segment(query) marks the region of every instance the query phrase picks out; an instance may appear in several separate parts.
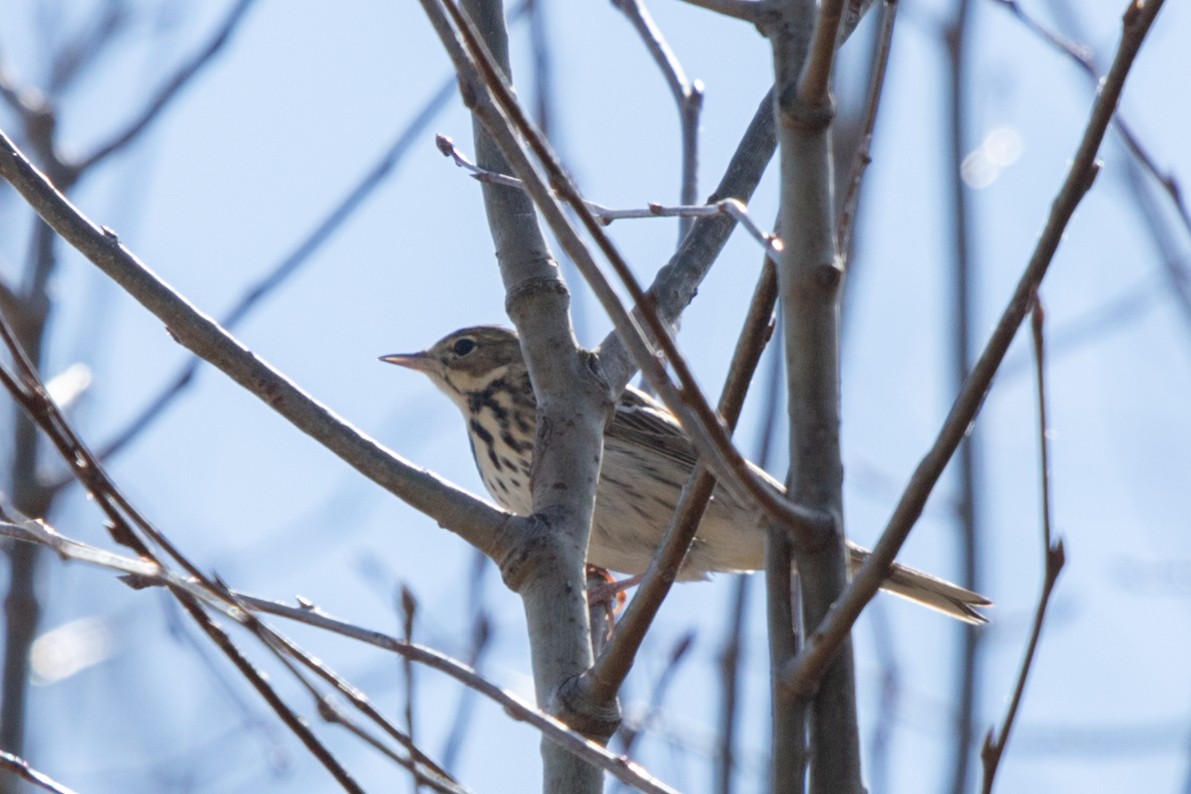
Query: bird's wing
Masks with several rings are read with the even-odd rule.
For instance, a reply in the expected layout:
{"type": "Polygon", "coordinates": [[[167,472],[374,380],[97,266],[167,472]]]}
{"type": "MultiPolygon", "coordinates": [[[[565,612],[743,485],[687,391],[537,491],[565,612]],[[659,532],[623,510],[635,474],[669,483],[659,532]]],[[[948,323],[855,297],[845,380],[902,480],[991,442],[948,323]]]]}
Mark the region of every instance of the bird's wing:
{"type": "Polygon", "coordinates": [[[648,448],[689,469],[693,469],[697,458],[692,445],[677,420],[664,406],[634,387],[628,385],[623,392],[611,422],[606,431],[608,437],[634,446],[638,445],[648,448]]]}
{"type": "MultiPolygon", "coordinates": [[[[676,418],[659,402],[634,387],[628,386],[623,392],[612,422],[606,432],[606,436],[628,443],[647,445],[689,470],[693,469],[697,460],[697,454],[692,443],[676,418]]],[[[750,461],[746,461],[751,471],[760,479],[779,493],[785,493],[782,484],[766,471],[750,461]]],[[[751,504],[753,499],[738,495],[743,503],[751,504]]]]}

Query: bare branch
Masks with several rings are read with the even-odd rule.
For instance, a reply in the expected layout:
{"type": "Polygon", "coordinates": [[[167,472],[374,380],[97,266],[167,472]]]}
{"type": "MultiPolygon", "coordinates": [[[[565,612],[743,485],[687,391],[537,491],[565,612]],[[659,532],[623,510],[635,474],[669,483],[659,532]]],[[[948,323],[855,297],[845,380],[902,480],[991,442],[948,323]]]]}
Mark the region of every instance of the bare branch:
{"type": "MultiPolygon", "coordinates": [[[[738,222],[762,245],[770,259],[776,260],[782,249],[783,243],[777,234],[763,230],[750,215],[746,206],[741,200],[728,198],[705,205],[666,206],[651,202],[646,208],[632,209],[614,209],[583,198],[584,204],[596,219],[607,225],[617,220],[665,217],[697,218],[728,217],[738,222]]],[[[437,147],[444,156],[451,158],[457,166],[467,171],[479,182],[500,185],[526,190],[525,183],[518,178],[480,168],[461,153],[450,138],[440,134],[436,138],[437,147]]],[[[552,191],[551,196],[559,197],[558,191],[552,191]]]]}
{"type": "MultiPolygon", "coordinates": [[[[404,701],[403,717],[406,725],[405,731],[412,745],[415,739],[414,705],[416,688],[412,661],[407,657],[403,657],[402,671],[404,687],[403,695],[404,701]]],[[[400,586],[399,611],[402,621],[404,642],[413,644],[413,633],[418,603],[413,591],[403,582],[400,586]]],[[[418,787],[418,781],[415,776],[415,792],[418,787]]],[[[417,772],[416,768],[411,767],[411,771],[417,772]]]]}
{"type": "MultiPolygon", "coordinates": [[[[20,376],[14,376],[5,366],[0,366],[0,381],[31,419],[49,438],[80,480],[86,485],[96,504],[106,517],[109,531],[115,541],[160,564],[154,547],[163,549],[208,590],[217,592],[215,584],[206,577],[136,510],[118,490],[51,401],[38,375],[5,319],[0,316],[0,335],[20,376]]],[[[170,591],[198,626],[256,690],[283,722],[346,791],[362,791],[347,771],[280,696],[268,681],[202,608],[202,601],[183,589],[170,591]]]]}
{"type": "Polygon", "coordinates": [[[719,712],[716,758],[716,794],[730,794],[736,765],[736,750],[741,663],[744,657],[744,628],[747,598],[752,577],[738,576],[733,585],[733,592],[728,611],[724,641],[717,658],[719,668],[722,697],[719,712]]]}
{"type": "Polygon", "coordinates": [[[827,102],[829,98],[830,86],[838,43],[838,36],[842,21],[844,0],[826,0],[820,4],[809,52],[798,83],[799,98],[803,102],[815,105],[827,102]]]}
{"type": "MultiPolygon", "coordinates": [[[[150,523],[121,494],[61,415],[16,341],[7,323],[0,317],[0,335],[20,373],[20,381],[0,366],[0,382],[44,431],[107,517],[112,538],[162,567],[153,546],[161,549],[178,562],[205,593],[195,594],[190,587],[170,588],[172,594],[222,652],[226,655],[296,735],[346,789],[358,790],[346,771],[296,715],[200,606],[212,597],[226,601],[229,608],[224,610],[258,637],[319,701],[321,696],[294,665],[294,659],[336,687],[355,706],[406,748],[411,762],[424,767],[431,779],[451,782],[448,774],[417,750],[412,741],[394,728],[373,706],[339,676],[243,609],[231,598],[228,588],[206,576],[150,523]]],[[[35,531],[37,522],[25,521],[35,531]]]]}
{"type": "Polygon", "coordinates": [[[84,173],[104,159],[122,149],[132,142],[157,119],[170,103],[180,95],[182,91],[212,60],[227,43],[255,0],[237,0],[212,37],[204,46],[179,68],[148,102],[139,115],[111,139],[97,147],[92,153],[68,165],[76,176],[84,173]]]}
{"type": "Polygon", "coordinates": [[[444,794],[470,794],[470,789],[457,783],[452,779],[446,778],[424,771],[411,759],[398,753],[366,730],[330,698],[324,696],[317,701],[320,715],[326,722],[340,726],[398,765],[409,770],[418,792],[425,786],[444,794]]]}
{"type": "MultiPolygon", "coordinates": [[[[1180,184],[1175,176],[1159,167],[1153,155],[1133,130],[1132,126],[1121,112],[1113,119],[1113,125],[1132,157],[1127,168],[1126,180],[1135,197],[1138,213],[1150,231],[1185,321],[1191,323],[1191,272],[1185,259],[1171,241],[1164,219],[1148,189],[1143,174],[1165,194],[1173,206],[1185,233],[1191,235],[1191,211],[1184,200],[1180,184]]],[[[1080,42],[1073,41],[1047,28],[1025,11],[1016,0],[997,0],[1030,30],[1076,63],[1094,87],[1098,85],[1101,75],[1093,52],[1080,42]]]]}
{"type": "Polygon", "coordinates": [[[229,659],[250,684],[255,688],[274,711],[317,760],[328,770],[344,790],[363,794],[363,790],[350,774],[317,738],[303,719],[296,714],[278,695],[262,672],[256,669],[231,641],[225,632],[211,620],[194,599],[180,597],[179,602],[199,626],[229,659]]]}
{"type": "MultiPolygon", "coordinates": [[[[1191,212],[1185,202],[1178,182],[1172,174],[1164,173],[1148,150],[1133,131],[1132,127],[1121,113],[1113,118],[1113,124],[1129,151],[1149,175],[1164,189],[1175,208],[1187,232],[1191,234],[1191,212]]],[[[1006,8],[1030,30],[1075,62],[1095,86],[1102,78],[1091,50],[1081,43],[1072,41],[1047,28],[1027,13],[1016,0],[994,0],[1006,8]]]]}
{"type": "MultiPolygon", "coordinates": [[[[673,323],[693,298],[699,285],[722,250],[735,226],[734,219],[714,217],[698,219],[676,253],[658,273],[649,290],[650,303],[666,323],[673,323]]],[[[730,197],[747,203],[760,180],[776,148],[772,90],[762,99],[710,199],[715,201],[730,197]]],[[[876,0],[849,0],[840,33],[840,41],[846,40],[876,0]]],[[[615,334],[610,334],[601,345],[601,355],[608,355],[615,350],[623,350],[623,345],[615,334]]]]}
{"type": "MultiPolygon", "coordinates": [[[[613,5],[626,16],[638,32],[666,80],[677,106],[680,119],[680,138],[682,146],[682,173],[679,202],[684,205],[693,205],[697,199],[698,149],[698,128],[704,93],[701,81],[689,81],[680,63],[641,0],[613,0],[613,5]]],[[[691,222],[689,216],[681,216],[678,239],[680,244],[690,230],[691,222]]]]}
{"type": "Polygon", "coordinates": [[[1024,695],[1024,691],[1036,653],[1048,605],[1059,575],[1065,563],[1065,550],[1062,540],[1052,541],[1053,504],[1050,485],[1050,439],[1048,430],[1044,322],[1043,306],[1036,296],[1031,326],[1035,359],[1036,395],[1038,406],[1038,418],[1042,507],[1042,527],[1044,579],[1035,612],[1032,628],[1011,699],[999,729],[990,728],[985,737],[981,752],[984,773],[982,788],[983,794],[991,794],[999,763],[1005,749],[1024,695]]]}
{"type": "MultiPolygon", "coordinates": [[[[793,501],[832,518],[823,532],[792,536],[792,550],[797,563],[803,622],[807,630],[818,625],[847,584],[848,568],[842,495],[843,469],[840,442],[840,304],[844,271],[836,247],[830,132],[834,114],[830,88],[844,0],[823,0],[816,11],[812,0],[790,0],[773,6],[774,16],[761,27],[772,47],[775,79],[775,103],[780,163],[780,211],[778,225],[784,236],[799,243],[785,248],[777,269],[785,354],[790,466],[785,488],[793,501]]],[[[795,726],[806,709],[806,745],[813,749],[808,789],[815,794],[863,792],[853,656],[849,638],[844,637],[829,665],[820,668],[813,692],[790,693],[777,686],[774,696],[775,725],[786,726],[787,738],[775,732],[774,752],[798,754],[799,729],[795,726]]],[[[771,567],[770,597],[789,600],[780,590],[787,577],[771,567]]],[[[791,629],[771,623],[771,629],[785,636],[791,629]]],[[[771,643],[774,649],[789,643],[784,637],[771,643]]],[[[775,658],[774,674],[788,662],[775,658]]]]}
{"type": "Polygon", "coordinates": [[[38,172],[5,134],[0,133],[0,175],[12,184],[52,228],[165,323],[172,337],[211,363],[360,472],[491,555],[500,557],[498,535],[514,518],[390,452],[339,418],[292,383],[170,288],[128,251],[110,229],[101,229],[83,215],[38,172]]]}
{"type": "MultiPolygon", "coordinates": [[[[266,275],[248,288],[228,313],[221,318],[220,325],[227,330],[233,330],[262,302],[312,259],[313,255],[344,225],[396,168],[433,119],[455,95],[455,80],[447,80],[399,134],[390,147],[308,235],[266,275]]],[[[194,381],[201,359],[193,358],[179,370],[173,379],[135,416],[105,444],[98,449],[99,458],[106,460],[118,454],[153,424],[194,381]]],[[[61,480],[52,487],[61,487],[69,480],[61,480]]]]}
{"type": "MultiPolygon", "coordinates": [[[[612,640],[604,649],[591,670],[580,678],[576,685],[586,690],[587,695],[599,701],[614,699],[628,674],[642,642],[678,573],[716,484],[716,478],[701,464],[695,468],[681,494],[671,522],[645,573],[637,592],[618,625],[612,640]]],[[[771,331],[770,325],[777,296],[776,275],[773,265],[766,260],[737,345],[717,410],[730,430],[735,426],[757,365],[771,331]]]]}
{"type": "Polygon", "coordinates": [[[8,752],[0,751],[0,768],[29,782],[44,790],[53,792],[57,794],[76,794],[73,790],[57,782],[48,776],[31,767],[26,760],[8,752]]]}
{"type": "Polygon", "coordinates": [[[318,705],[320,713],[331,722],[341,724],[357,735],[362,736],[374,747],[383,748],[384,754],[412,772],[417,782],[430,784],[437,790],[455,794],[460,794],[463,790],[450,774],[417,747],[412,736],[401,732],[377,709],[365,695],[318,659],[312,656],[267,624],[242,604],[237,603],[230,589],[220,583],[219,595],[241,608],[237,614],[238,620],[265,644],[308,692],[318,705]],[[366,731],[343,713],[298,669],[299,663],[332,686],[356,709],[363,714],[405,749],[409,756],[401,756],[387,749],[381,740],[366,735],[366,731]]]}
{"type": "Polygon", "coordinates": [[[610,772],[622,781],[643,791],[659,794],[674,791],[650,777],[632,761],[612,754],[526,702],[477,675],[473,669],[435,650],[335,619],[308,602],[292,606],[234,591],[227,591],[230,600],[216,595],[189,577],[181,577],[152,562],[115,554],[61,535],[43,522],[7,515],[0,508],[0,536],[48,547],[65,559],[72,559],[134,576],[138,585],[157,584],[189,592],[231,617],[235,615],[234,603],[251,610],[274,615],[319,628],[395,653],[443,673],[497,703],[512,716],[529,724],[551,740],[610,772]]]}
{"type": "Polygon", "coordinates": [[[1098,171],[1096,156],[1124,86],[1129,70],[1162,4],[1162,0],[1148,0],[1144,3],[1131,2],[1125,15],[1123,31],[1117,54],[1091,111],[1089,122],[1035,249],[1011,299],[950,412],[934,444],[921,461],[869,559],[858,569],[851,583],[809,641],[807,648],[781,673],[785,685],[795,692],[805,692],[831,658],[864,606],[876,592],[896,554],[917,519],[934,484],[976,415],[1010,344],[1033,301],[1034,294],[1055,255],[1063,232],[1098,171]]]}
{"type": "MultiPolygon", "coordinates": [[[[969,70],[974,56],[968,43],[972,28],[972,0],[958,0],[939,34],[946,54],[944,89],[946,141],[942,182],[949,214],[947,226],[952,313],[950,319],[948,369],[953,388],[959,392],[971,371],[976,333],[975,276],[977,265],[972,233],[972,203],[969,189],[963,178],[963,161],[969,150],[970,106],[969,70]]],[[[983,502],[983,479],[977,474],[981,459],[980,428],[972,428],[961,442],[956,453],[956,549],[962,586],[977,589],[978,539],[983,535],[977,506],[983,502]]],[[[979,636],[971,626],[964,627],[956,651],[954,687],[957,710],[951,750],[951,790],[958,793],[969,788],[972,747],[975,741],[978,677],[980,673],[979,636]]]]}
{"type": "Polygon", "coordinates": [[[859,202],[863,176],[871,162],[871,147],[878,109],[883,92],[885,75],[891,51],[893,33],[898,7],[897,0],[883,0],[877,52],[864,117],[860,144],[856,150],[846,192],[842,203],[837,235],[837,250],[846,258],[851,248],[852,235],[855,227],[855,217],[859,202]]]}
{"type": "Polygon", "coordinates": [[[695,642],[696,634],[694,630],[688,630],[679,637],[669,653],[665,666],[654,682],[645,713],[639,720],[622,726],[621,733],[622,745],[625,755],[631,754],[636,742],[658,715],[662,713],[666,695],[677,674],[695,642]]]}
{"type": "MultiPolygon", "coordinates": [[[[491,61],[471,23],[449,0],[443,5],[452,18],[448,23],[432,0],[422,2],[462,77],[472,85],[465,93],[473,112],[482,118],[516,173],[521,176],[540,210],[609,313],[619,337],[668,408],[680,418],[701,453],[707,457],[718,474],[792,530],[813,529],[821,523],[822,517],[785,500],[753,475],[738,450],[734,448],[698,387],[663,323],[653,311],[642,311],[640,315],[683,386],[680,390],[671,383],[664,367],[643,339],[635,317],[631,317],[579,238],[566,213],[554,202],[546,181],[539,175],[520,146],[523,139],[549,174],[549,184],[559,191],[612,266],[640,309],[653,306],[596,218],[588,212],[582,198],[549,147],[523,113],[501,72],[491,61]]],[[[622,388],[633,370],[618,347],[614,356],[611,350],[601,350],[601,366],[615,388],[622,388]]]]}

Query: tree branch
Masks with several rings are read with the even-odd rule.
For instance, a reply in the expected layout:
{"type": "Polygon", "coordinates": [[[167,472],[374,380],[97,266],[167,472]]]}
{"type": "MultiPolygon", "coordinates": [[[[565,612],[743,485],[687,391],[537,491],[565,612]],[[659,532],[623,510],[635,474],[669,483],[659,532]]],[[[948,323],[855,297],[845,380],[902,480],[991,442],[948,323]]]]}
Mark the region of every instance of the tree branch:
{"type": "Polygon", "coordinates": [[[990,728],[985,737],[981,752],[983,767],[982,794],[991,794],[996,774],[1024,695],[1024,691],[1036,653],[1049,601],[1065,562],[1065,549],[1062,540],[1052,541],[1053,506],[1050,485],[1049,425],[1047,415],[1046,365],[1045,356],[1044,313],[1042,305],[1035,296],[1035,304],[1031,317],[1032,342],[1035,359],[1036,395],[1038,406],[1039,461],[1042,502],[1042,527],[1044,579],[1035,612],[1032,628],[1011,699],[999,729],[990,728]]]}
{"type": "Polygon", "coordinates": [[[109,156],[118,152],[132,142],[159,117],[167,107],[228,42],[255,0],[238,0],[210,40],[174,73],[145,106],[139,115],[121,131],[87,155],[67,166],[76,178],[109,156]]]}
{"type": "Polygon", "coordinates": [[[62,535],[44,522],[7,514],[0,504],[0,536],[49,548],[65,560],[74,560],[131,576],[136,586],[157,585],[187,592],[233,618],[237,606],[284,618],[331,632],[391,652],[440,672],[490,699],[515,718],[542,732],[545,737],[605,769],[627,784],[647,792],[661,794],[674,791],[651,777],[632,761],[612,754],[543,712],[478,675],[472,668],[436,650],[336,619],[308,602],[293,606],[231,590],[223,597],[216,595],[193,578],[178,575],[154,561],[116,554],[62,535]]]}
{"type": "MultiPolygon", "coordinates": [[[[447,80],[435,93],[377,161],[305,238],[268,273],[247,289],[229,312],[220,319],[220,326],[231,331],[266,298],[276,290],[305,264],[363,204],[394,170],[432,120],[455,95],[455,80],[447,80]]],[[[198,371],[200,359],[194,358],[183,366],[171,382],[166,386],[134,417],[104,445],[99,448],[99,457],[105,460],[118,454],[158,418],[192,382],[198,371]]],[[[55,483],[58,488],[67,481],[55,483]]]]}
{"type": "Polygon", "coordinates": [[[0,751],[0,767],[44,790],[60,794],[76,794],[73,790],[59,783],[48,776],[31,767],[26,760],[8,752],[0,751]]]}
{"type": "MultiPolygon", "coordinates": [[[[698,153],[698,129],[704,94],[701,81],[689,81],[680,62],[641,0],[613,0],[613,5],[625,15],[637,31],[666,80],[678,109],[680,120],[680,129],[682,173],[679,202],[684,205],[694,205],[697,199],[698,153]]],[[[680,216],[678,241],[680,245],[691,227],[690,216],[680,216]]]]}
{"type": "Polygon", "coordinates": [[[509,523],[518,520],[404,460],[355,429],[293,384],[179,295],[124,247],[110,229],[100,228],[83,215],[39,173],[6,135],[0,132],[0,175],[16,188],[35,211],[59,234],[163,322],[174,339],[215,366],[358,471],[496,559],[500,558],[503,536],[509,523]]]}
{"type": "MultiPolygon", "coordinates": [[[[620,338],[668,408],[680,418],[698,448],[721,478],[792,530],[813,529],[823,518],[782,498],[752,474],[742,456],[731,443],[716,416],[699,391],[692,374],[676,347],[665,324],[650,310],[639,314],[676,374],[682,388],[675,387],[662,365],[642,337],[636,319],[627,312],[572,226],[570,220],[553,199],[551,192],[520,146],[520,135],[549,175],[549,182],[573,209],[639,307],[651,306],[628,266],[591,212],[551,150],[522,112],[500,71],[494,67],[467,20],[448,1],[445,6],[454,19],[434,22],[462,76],[472,84],[465,94],[475,113],[482,115],[513,169],[523,181],[541,212],[608,312],[620,338]],[[467,43],[466,52],[451,25],[467,43]]],[[[600,363],[614,390],[622,389],[634,369],[619,355],[624,349],[600,351],[600,363]]],[[[440,11],[432,0],[422,0],[429,14],[440,11]]]]}
{"type": "MultiPolygon", "coordinates": [[[[521,342],[536,398],[536,433],[533,451],[531,532],[501,573],[521,597],[527,621],[536,696],[539,705],[585,735],[603,741],[615,730],[620,711],[590,711],[585,703],[560,697],[562,686],[589,667],[593,657],[588,606],[585,597],[585,564],[601,461],[604,428],[613,406],[606,385],[579,349],[569,317],[569,293],[543,235],[530,196],[518,189],[486,184],[481,189],[506,295],[506,309],[521,335],[521,342]]],[[[461,65],[461,55],[468,50],[484,52],[488,79],[508,86],[512,80],[506,28],[501,0],[464,0],[466,12],[450,0],[443,4],[460,34],[454,32],[434,0],[422,3],[459,74],[466,105],[471,109],[478,165],[491,171],[506,172],[518,147],[501,137],[506,125],[492,123],[500,115],[489,94],[470,82],[461,65]]],[[[542,742],[543,789],[594,793],[602,790],[601,770],[553,744],[542,742]]],[[[513,161],[513,171],[528,177],[513,161]]]]}
{"type": "MultiPolygon", "coordinates": [[[[614,700],[628,674],[647,632],[678,573],[717,483],[716,478],[701,464],[695,468],[682,491],[672,519],[627,610],[620,620],[611,642],[607,644],[594,666],[576,682],[583,694],[599,702],[614,700]]],[[[718,406],[718,411],[729,429],[734,428],[761,355],[768,340],[776,295],[776,275],[773,265],[766,260],[740,336],[718,406]]]]}
{"type": "Polygon", "coordinates": [[[868,98],[866,104],[860,143],[855,153],[845,195],[842,202],[837,234],[837,250],[846,258],[851,250],[852,237],[855,226],[855,218],[860,198],[862,179],[871,161],[871,147],[880,100],[883,95],[884,82],[892,45],[893,32],[898,10],[898,0],[883,0],[878,45],[872,73],[868,98]]]}
{"type": "Polygon", "coordinates": [[[782,673],[783,685],[793,692],[808,692],[831,659],[865,604],[875,594],[952,454],[976,417],[994,377],[1018,328],[1032,305],[1033,296],[1052,261],[1066,227],[1098,171],[1096,155],[1115,110],[1131,66],[1164,0],[1147,0],[1143,3],[1131,2],[1125,14],[1122,37],[1115,58],[1093,106],[1088,125],[1029,262],[1007,306],[951,410],[934,444],[919,464],[870,557],[855,574],[851,583],[809,640],[806,648],[782,673]]]}
{"type": "MultiPolygon", "coordinates": [[[[778,273],[786,357],[790,466],[786,487],[792,501],[831,518],[826,532],[793,536],[792,550],[797,563],[802,605],[802,621],[807,630],[817,626],[848,582],[842,495],[843,471],[840,447],[840,303],[843,273],[836,246],[833,187],[834,182],[830,135],[834,109],[830,86],[843,7],[842,0],[823,0],[815,14],[813,1],[791,0],[775,7],[775,16],[762,27],[772,46],[775,74],[775,104],[780,162],[780,228],[787,242],[778,273]]],[[[824,667],[811,697],[776,689],[774,711],[790,711],[790,723],[797,721],[804,706],[809,704],[810,791],[816,794],[838,794],[862,791],[854,664],[849,640],[844,637],[830,666],[824,667]]],[[[789,738],[774,750],[795,752],[798,730],[791,728],[789,738]]],[[[779,588],[784,576],[771,585],[771,596],[782,598],[779,588]]],[[[779,658],[775,673],[788,662],[779,658]]]]}

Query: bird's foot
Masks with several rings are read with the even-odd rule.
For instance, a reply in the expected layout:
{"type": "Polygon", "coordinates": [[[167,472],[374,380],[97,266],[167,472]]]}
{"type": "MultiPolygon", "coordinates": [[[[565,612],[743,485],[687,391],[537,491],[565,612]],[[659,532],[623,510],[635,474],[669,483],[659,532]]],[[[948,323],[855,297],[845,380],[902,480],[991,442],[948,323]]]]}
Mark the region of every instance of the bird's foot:
{"type": "Polygon", "coordinates": [[[643,575],[637,575],[621,580],[616,580],[608,570],[592,565],[587,565],[587,592],[589,607],[604,604],[614,614],[622,608],[627,599],[625,591],[641,582],[643,575]]]}

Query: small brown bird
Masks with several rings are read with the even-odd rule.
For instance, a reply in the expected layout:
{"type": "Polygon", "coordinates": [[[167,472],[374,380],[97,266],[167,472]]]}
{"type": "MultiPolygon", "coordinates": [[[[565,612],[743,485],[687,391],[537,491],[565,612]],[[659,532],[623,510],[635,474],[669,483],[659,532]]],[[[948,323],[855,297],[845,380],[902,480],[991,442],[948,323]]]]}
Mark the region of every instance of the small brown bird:
{"type": "MultiPolygon", "coordinates": [[[[485,487],[500,506],[516,514],[532,514],[530,475],[536,423],[536,401],[516,333],[492,325],[459,329],[420,353],[385,355],[380,360],[423,372],[457,405],[466,420],[474,458],[485,487]]],[[[604,452],[588,554],[589,564],[632,575],[643,573],[660,543],[684,485],[696,462],[696,452],[676,419],[664,407],[637,389],[626,387],[605,432],[604,452]]],[[[718,485],[679,574],[679,580],[706,579],[709,573],[754,571],[764,567],[765,532],[756,522],[754,511],[729,490],[718,485]]],[[[969,623],[987,622],[976,608],[992,605],[984,596],[914,569],[896,564],[882,588],[969,623]]],[[[849,542],[850,562],[854,571],[870,552],[849,542]]],[[[756,466],[753,471],[780,492],[783,486],[756,466]]]]}

